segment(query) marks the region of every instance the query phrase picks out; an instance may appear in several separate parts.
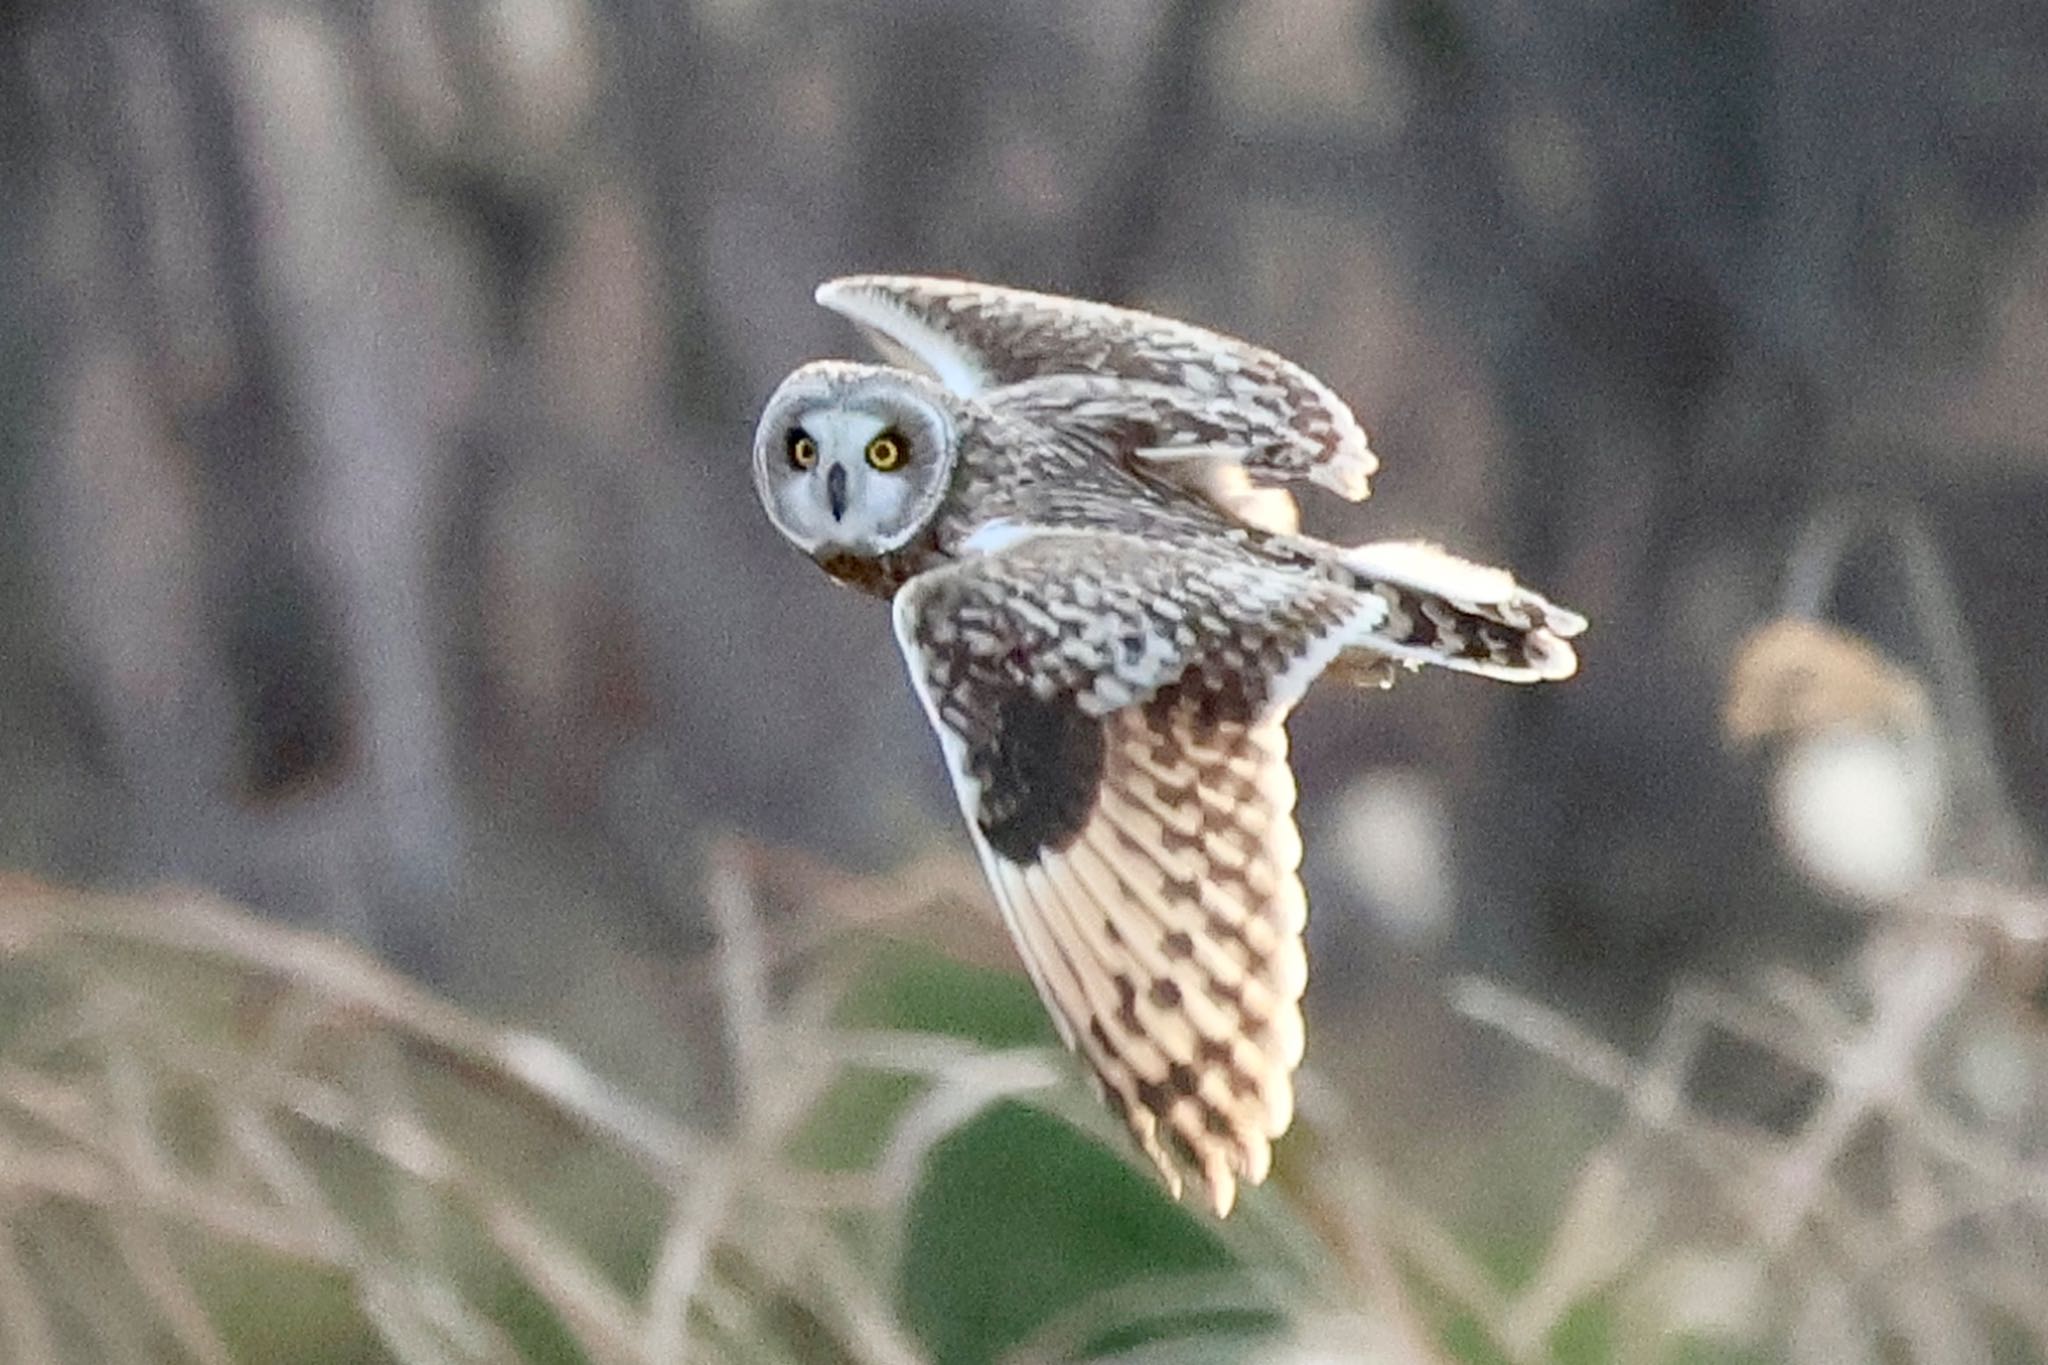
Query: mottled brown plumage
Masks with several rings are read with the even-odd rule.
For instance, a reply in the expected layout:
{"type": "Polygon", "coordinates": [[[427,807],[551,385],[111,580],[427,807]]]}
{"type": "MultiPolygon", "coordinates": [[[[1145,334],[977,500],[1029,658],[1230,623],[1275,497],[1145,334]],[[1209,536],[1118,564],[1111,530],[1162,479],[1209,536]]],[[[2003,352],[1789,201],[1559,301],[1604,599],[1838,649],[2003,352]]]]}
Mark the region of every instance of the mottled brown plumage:
{"type": "Polygon", "coordinates": [[[1052,1018],[1177,1194],[1191,1169],[1226,1213],[1241,1182],[1259,1182],[1292,1115],[1293,1073],[1303,1055],[1304,905],[1284,718],[1319,674],[1383,686],[1395,668],[1431,664],[1515,682],[1568,677],[1582,620],[1494,570],[1410,542],[1343,548],[1298,535],[1290,486],[1311,483],[1360,499],[1377,464],[1348,408],[1312,375],[1270,352],[1184,323],[1095,304],[957,281],[862,276],[821,286],[819,300],[857,320],[891,354],[926,371],[819,361],[795,371],[770,401],[755,438],[755,482],[773,522],[838,580],[893,599],[896,633],[996,898],[1052,1018]]]}

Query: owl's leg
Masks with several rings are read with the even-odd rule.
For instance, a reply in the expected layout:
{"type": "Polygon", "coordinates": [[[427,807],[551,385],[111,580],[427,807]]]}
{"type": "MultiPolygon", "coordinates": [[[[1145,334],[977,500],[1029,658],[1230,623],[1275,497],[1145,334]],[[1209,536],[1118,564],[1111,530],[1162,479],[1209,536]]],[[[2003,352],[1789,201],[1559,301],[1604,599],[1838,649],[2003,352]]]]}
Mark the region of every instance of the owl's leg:
{"type": "MultiPolygon", "coordinates": [[[[1383,690],[1392,687],[1397,677],[1404,669],[1402,663],[1385,654],[1367,650],[1351,650],[1337,656],[1322,675],[1335,684],[1369,690],[1383,690]]],[[[1410,662],[1406,667],[1410,670],[1419,665],[1410,662]]]]}

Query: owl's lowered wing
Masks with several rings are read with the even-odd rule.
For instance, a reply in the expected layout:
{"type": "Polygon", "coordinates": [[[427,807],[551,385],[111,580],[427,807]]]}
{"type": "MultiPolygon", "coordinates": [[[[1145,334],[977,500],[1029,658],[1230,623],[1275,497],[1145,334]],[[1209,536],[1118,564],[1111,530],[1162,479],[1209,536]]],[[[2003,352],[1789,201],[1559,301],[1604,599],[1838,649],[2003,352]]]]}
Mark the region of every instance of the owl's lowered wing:
{"type": "Polygon", "coordinates": [[[1233,1205],[1238,1181],[1260,1182],[1270,1167],[1270,1143],[1292,1119],[1292,1073],[1302,1057],[1305,913],[1284,718],[1316,673],[1385,618],[1386,603],[1330,583],[1117,534],[1042,531],[994,553],[926,572],[899,591],[893,615],[912,681],[940,740],[976,849],[1030,974],[1067,1044],[1077,1050],[1177,1196],[1185,1161],[1202,1177],[1219,1214],[1233,1205]]]}
{"type": "Polygon", "coordinates": [[[1349,407],[1313,374],[1269,350],[1181,321],[1093,302],[958,280],[865,274],[828,281],[816,290],[816,301],[856,322],[887,357],[932,372],[948,387],[1050,426],[1104,441],[1129,458],[1197,466],[1181,477],[1212,478],[1204,466],[1234,463],[1259,482],[1311,481],[1354,501],[1366,497],[1377,460],[1349,407]]]}

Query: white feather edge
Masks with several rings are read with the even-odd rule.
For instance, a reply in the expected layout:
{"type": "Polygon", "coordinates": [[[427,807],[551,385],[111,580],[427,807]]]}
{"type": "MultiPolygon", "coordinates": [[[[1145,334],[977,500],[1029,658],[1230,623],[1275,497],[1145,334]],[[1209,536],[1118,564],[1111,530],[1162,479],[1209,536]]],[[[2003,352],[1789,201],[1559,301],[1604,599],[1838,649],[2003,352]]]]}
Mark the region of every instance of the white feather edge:
{"type": "Polygon", "coordinates": [[[975,352],[955,338],[917,318],[893,297],[889,285],[894,276],[851,276],[825,281],[814,290],[814,301],[860,325],[889,359],[910,359],[930,371],[946,388],[962,396],[975,396],[988,388],[990,377],[975,352]]]}
{"type": "Polygon", "coordinates": [[[1461,607],[1472,610],[1528,603],[1541,605],[1549,632],[1563,639],[1582,634],[1588,622],[1579,614],[1557,606],[1518,582],[1508,570],[1467,560],[1426,541],[1387,541],[1347,548],[1340,553],[1340,562],[1355,572],[1444,598],[1461,607]]]}
{"type": "Polygon", "coordinates": [[[1540,613],[1544,625],[1528,629],[1534,667],[1510,669],[1482,662],[1449,657],[1436,650],[1379,640],[1374,647],[1388,656],[1415,665],[1429,665],[1512,682],[1560,681],[1576,674],[1578,656],[1569,641],[1587,629],[1587,619],[1519,583],[1509,571],[1467,560],[1424,541],[1389,541],[1347,548],[1338,554],[1341,564],[1364,577],[1443,599],[1455,608],[1475,615],[1500,619],[1499,613],[1540,613]]]}

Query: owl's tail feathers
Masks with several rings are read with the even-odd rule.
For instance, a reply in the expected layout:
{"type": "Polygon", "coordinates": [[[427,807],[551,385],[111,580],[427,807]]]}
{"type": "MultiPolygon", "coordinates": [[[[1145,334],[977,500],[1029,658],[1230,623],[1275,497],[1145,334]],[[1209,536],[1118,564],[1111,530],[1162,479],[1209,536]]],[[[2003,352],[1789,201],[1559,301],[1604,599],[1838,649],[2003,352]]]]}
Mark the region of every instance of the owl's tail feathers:
{"type": "MultiPolygon", "coordinates": [[[[1412,666],[1428,664],[1512,682],[1555,681],[1576,672],[1577,656],[1569,641],[1586,629],[1585,619],[1519,584],[1507,570],[1471,563],[1423,542],[1381,542],[1342,551],[1338,562],[1358,578],[1360,588],[1383,599],[1389,610],[1364,648],[1412,666]]],[[[1346,660],[1362,681],[1373,680],[1368,666],[1346,660]]]]}

